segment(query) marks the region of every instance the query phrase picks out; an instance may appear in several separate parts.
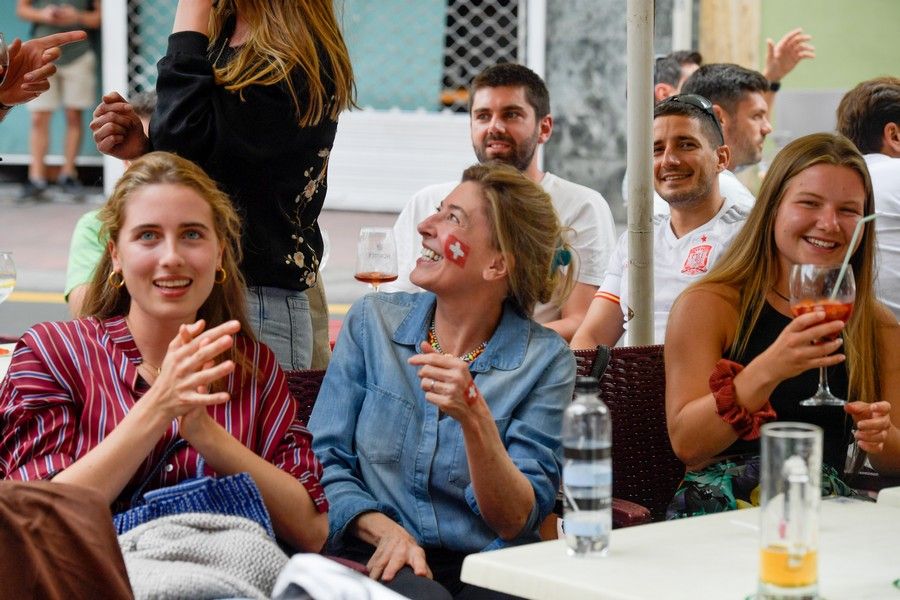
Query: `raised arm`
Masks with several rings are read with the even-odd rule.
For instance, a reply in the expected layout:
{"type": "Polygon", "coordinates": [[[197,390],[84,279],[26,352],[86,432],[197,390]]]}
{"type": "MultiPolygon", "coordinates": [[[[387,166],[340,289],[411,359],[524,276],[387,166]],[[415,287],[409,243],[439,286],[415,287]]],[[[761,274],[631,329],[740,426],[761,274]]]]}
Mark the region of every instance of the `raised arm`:
{"type": "Polygon", "coordinates": [[[110,505],[115,500],[174,420],[194,408],[227,402],[229,396],[227,392],[203,393],[197,389],[227,376],[235,366],[230,360],[212,367],[206,363],[232,346],[232,336],[239,326],[237,322],[232,321],[199,334],[202,325],[194,324],[191,330],[198,334],[197,339],[187,343],[177,338],[170,344],[160,374],[149,390],[109,435],[87,453],[54,477],[55,481],[89,487],[100,492],[110,505]]]}
{"type": "Polygon", "coordinates": [[[193,407],[227,401],[227,394],[197,394],[197,387],[223,377],[233,366],[228,361],[210,369],[200,368],[204,363],[230,346],[229,327],[224,325],[203,335],[211,342],[202,351],[196,344],[171,348],[158,378],[152,387],[103,440],[76,460],[86,433],[81,431],[81,409],[73,396],[72,370],[73,366],[63,357],[61,348],[67,348],[64,328],[41,325],[25,336],[17,348],[10,371],[0,392],[0,476],[19,479],[52,479],[95,489],[110,503],[115,500],[176,417],[193,407]]]}
{"type": "MultiPolygon", "coordinates": [[[[681,296],[670,313],[665,340],[666,402],[667,426],[675,453],[690,468],[695,468],[717,456],[739,438],[736,430],[720,416],[715,396],[710,390],[710,378],[732,341],[738,318],[734,291],[719,293],[703,288],[690,290],[681,296]]],[[[811,342],[840,331],[844,325],[839,321],[822,322],[825,313],[813,312],[794,319],[767,350],[756,357],[733,378],[735,404],[752,415],[765,408],[772,392],[781,381],[810,369],[837,364],[844,360],[844,354],[833,354],[841,345],[840,339],[820,344],[811,342]]]]}
{"type": "Polygon", "coordinates": [[[86,39],[87,35],[85,31],[70,31],[33,39],[23,43],[17,38],[9,46],[9,66],[3,83],[0,87],[0,103],[8,108],[0,109],[0,121],[4,118],[9,109],[14,105],[25,103],[35,98],[49,88],[48,78],[55,73],[56,67],[53,63],[60,57],[60,46],[86,39]]]}
{"type": "MultiPolygon", "coordinates": [[[[767,39],[767,49],[766,62],[763,73],[767,80],[774,83],[778,83],[794,69],[801,60],[815,58],[815,48],[809,43],[813,36],[804,33],[801,27],[788,32],[776,43],[771,39],[767,39]]],[[[771,114],[772,107],[774,103],[775,91],[768,91],[765,96],[771,114]]]]}
{"type": "Polygon", "coordinates": [[[457,357],[435,353],[429,344],[422,342],[423,353],[410,358],[408,363],[418,367],[426,399],[461,424],[472,490],[465,493],[485,521],[503,540],[512,540],[535,527],[551,510],[560,480],[558,459],[560,447],[559,437],[563,407],[571,399],[575,371],[574,358],[568,349],[561,350],[547,366],[542,376],[517,410],[512,422],[502,438],[488,404],[475,384],[466,364],[457,357]]]}

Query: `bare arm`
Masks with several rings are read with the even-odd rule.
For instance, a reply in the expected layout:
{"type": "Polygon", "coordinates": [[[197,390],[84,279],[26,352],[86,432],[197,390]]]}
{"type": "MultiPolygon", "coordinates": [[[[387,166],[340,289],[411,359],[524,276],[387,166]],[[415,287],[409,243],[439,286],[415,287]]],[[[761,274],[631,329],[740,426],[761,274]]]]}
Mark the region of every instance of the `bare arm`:
{"type": "Polygon", "coordinates": [[[18,0],[16,6],[16,14],[18,18],[34,23],[45,24],[55,24],[54,15],[54,6],[49,6],[39,9],[32,6],[32,0],[18,0]]]}
{"type": "Polygon", "coordinates": [[[133,160],[150,151],[150,141],[139,118],[129,103],[116,91],[103,95],[101,102],[95,110],[90,125],[98,151],[123,160],[133,160]]]}
{"type": "Polygon", "coordinates": [[[594,348],[598,345],[614,346],[624,333],[624,317],[618,304],[606,298],[595,297],[591,303],[586,316],[573,337],[570,344],[573,349],[583,349],[594,348]]]}
{"type": "Polygon", "coordinates": [[[173,29],[173,33],[185,31],[193,31],[208,35],[209,20],[212,10],[212,0],[179,0],[177,5],[173,29]]]}
{"type": "Polygon", "coordinates": [[[877,341],[878,369],[880,380],[879,401],[869,404],[862,402],[849,402],[845,408],[853,418],[857,429],[856,435],[860,448],[868,453],[871,464],[880,473],[888,475],[900,475],[900,327],[892,313],[885,308],[877,332],[877,341]]]}
{"type": "Polygon", "coordinates": [[[264,459],[249,449],[211,418],[204,407],[190,413],[182,418],[181,434],[204,458],[217,473],[226,474],[248,472],[261,491],[266,507],[271,514],[277,535],[298,549],[309,552],[319,552],[324,544],[328,533],[327,513],[318,512],[311,497],[302,484],[289,474],[264,459]]]}
{"type": "MultiPolygon", "coordinates": [[[[666,406],[667,424],[674,451],[689,468],[696,467],[717,456],[738,438],[735,430],[718,415],[714,396],[709,389],[709,376],[729,345],[737,322],[736,306],[717,294],[704,290],[693,290],[682,296],[672,308],[667,326],[665,345],[666,363],[666,406]]],[[[825,313],[813,312],[794,319],[769,348],[751,361],[734,379],[736,402],[752,414],[764,407],[775,387],[782,381],[810,369],[837,364],[844,360],[844,354],[833,354],[841,345],[840,339],[814,346],[813,341],[838,332],[844,326],[840,321],[822,322],[825,313]]]]}
{"type": "MultiPolygon", "coordinates": [[[[36,38],[23,43],[17,38],[9,46],[9,65],[4,82],[0,87],[0,103],[10,106],[27,102],[35,98],[49,88],[48,78],[55,73],[56,69],[54,62],[60,57],[60,46],[86,39],[87,34],[83,31],[70,31],[36,38]]],[[[1,121],[8,111],[1,111],[0,116],[1,121]]]]}
{"type": "Polygon", "coordinates": [[[467,364],[457,357],[436,353],[429,344],[422,342],[423,354],[417,354],[409,359],[410,364],[421,367],[418,374],[427,400],[461,424],[468,466],[474,493],[482,518],[502,539],[511,540],[522,532],[534,507],[536,499],[531,483],[513,462],[503,443],[488,405],[475,386],[467,364]]]}
{"type": "Polygon", "coordinates": [[[568,342],[572,337],[584,319],[597,288],[589,284],[577,282],[574,286],[569,296],[561,309],[561,318],[543,325],[555,331],[568,342]]]}
{"type": "Polygon", "coordinates": [[[393,579],[397,572],[406,565],[410,566],[416,575],[432,578],[432,573],[427,564],[424,550],[418,545],[416,541],[402,526],[380,512],[366,512],[355,519],[349,528],[349,532],[368,544],[375,546],[376,550],[367,564],[372,579],[389,581],[393,579]]]}
{"type": "Polygon", "coordinates": [[[69,311],[73,318],[78,318],[82,316],[81,312],[88,289],[89,285],[88,283],[79,285],[71,290],[68,296],[67,302],[69,307],[69,311]]]}
{"type": "MultiPolygon", "coordinates": [[[[801,27],[788,32],[776,43],[771,39],[767,39],[767,49],[766,64],[762,73],[769,82],[779,82],[793,70],[801,60],[815,58],[815,48],[809,43],[813,36],[804,33],[801,27]]],[[[775,97],[775,92],[770,91],[764,94],[771,113],[775,97]]]]}

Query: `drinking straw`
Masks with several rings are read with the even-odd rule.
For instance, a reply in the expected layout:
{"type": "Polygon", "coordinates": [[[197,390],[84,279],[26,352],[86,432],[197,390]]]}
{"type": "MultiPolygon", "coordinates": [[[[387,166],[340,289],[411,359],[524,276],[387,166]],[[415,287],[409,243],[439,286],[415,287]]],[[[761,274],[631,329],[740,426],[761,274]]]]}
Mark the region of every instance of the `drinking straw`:
{"type": "Polygon", "coordinates": [[[851,255],[861,234],[863,226],[866,222],[874,220],[877,214],[873,213],[860,219],[856,225],[849,245],[831,294],[829,299],[835,300],[848,267],[851,255]]]}

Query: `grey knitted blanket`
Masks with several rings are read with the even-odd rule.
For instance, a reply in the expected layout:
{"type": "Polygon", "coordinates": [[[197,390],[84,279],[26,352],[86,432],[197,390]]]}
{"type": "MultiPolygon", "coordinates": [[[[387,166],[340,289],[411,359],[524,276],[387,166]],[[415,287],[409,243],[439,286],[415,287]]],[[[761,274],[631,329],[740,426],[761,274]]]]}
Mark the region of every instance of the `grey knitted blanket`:
{"type": "Polygon", "coordinates": [[[247,518],[206,513],[187,513],[155,519],[118,536],[135,599],[238,598],[269,599],[276,578],[289,559],[262,527],[247,518]]]}

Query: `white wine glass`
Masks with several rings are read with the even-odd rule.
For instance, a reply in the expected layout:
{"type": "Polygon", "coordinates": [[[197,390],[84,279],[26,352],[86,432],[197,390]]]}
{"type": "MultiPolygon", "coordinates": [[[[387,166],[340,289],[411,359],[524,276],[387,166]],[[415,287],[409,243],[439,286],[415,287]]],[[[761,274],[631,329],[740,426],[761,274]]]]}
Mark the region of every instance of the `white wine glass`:
{"type": "Polygon", "coordinates": [[[392,229],[383,227],[363,227],[360,231],[358,240],[356,269],[354,278],[370,285],[376,292],[379,285],[396,280],[398,276],[398,266],[396,245],[392,229]]]}
{"type": "MultiPolygon", "coordinates": [[[[809,264],[797,264],[792,267],[790,275],[790,283],[791,311],[795,317],[816,310],[824,311],[826,317],[825,322],[836,320],[847,322],[851,316],[855,299],[855,282],[852,269],[849,265],[841,281],[837,281],[841,269],[840,265],[828,266],[809,264]],[[836,284],[838,284],[837,292],[833,293],[836,284]]],[[[838,398],[829,390],[826,367],[820,367],[818,388],[814,395],[800,402],[801,406],[841,406],[846,404],[846,400],[838,398]]],[[[820,342],[836,339],[838,333],[820,342]]]]}
{"type": "MultiPolygon", "coordinates": [[[[11,252],[6,252],[0,251],[0,303],[2,303],[12,292],[15,287],[16,281],[16,271],[11,252]]],[[[0,355],[9,354],[8,350],[0,348],[0,355]]]]}
{"type": "Polygon", "coordinates": [[[0,303],[6,300],[16,286],[16,270],[11,252],[0,251],[0,303]]]}
{"type": "Polygon", "coordinates": [[[0,85],[2,85],[7,74],[10,60],[8,48],[6,42],[2,33],[0,33],[0,85]]]}

